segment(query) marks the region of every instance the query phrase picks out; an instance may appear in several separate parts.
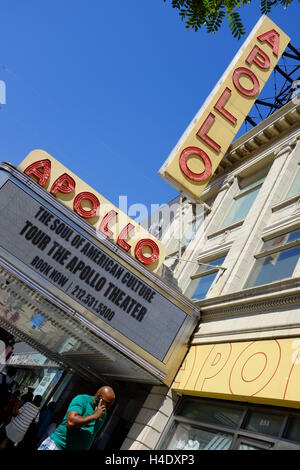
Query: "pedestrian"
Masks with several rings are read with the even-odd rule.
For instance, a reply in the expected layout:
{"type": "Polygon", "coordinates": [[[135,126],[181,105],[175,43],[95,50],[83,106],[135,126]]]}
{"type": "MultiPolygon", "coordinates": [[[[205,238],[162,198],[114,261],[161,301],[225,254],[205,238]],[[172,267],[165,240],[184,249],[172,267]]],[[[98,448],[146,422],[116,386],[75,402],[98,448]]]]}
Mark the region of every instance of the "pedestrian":
{"type": "Polygon", "coordinates": [[[89,450],[93,443],[94,439],[102,427],[107,417],[107,411],[115,401],[115,394],[112,388],[108,386],[103,386],[98,390],[94,396],[86,395],[78,395],[72,400],[62,421],[58,426],[53,434],[43,441],[37,450],[89,450]]]}
{"type": "Polygon", "coordinates": [[[32,403],[34,395],[32,390],[31,389],[27,389],[29,390],[23,395],[22,394],[21,400],[23,404],[28,403],[26,402],[32,403]]]}
{"type": "Polygon", "coordinates": [[[33,421],[37,422],[39,418],[39,408],[41,404],[42,400],[42,395],[36,395],[32,403],[28,401],[18,410],[16,410],[15,415],[10,422],[5,428],[5,433],[6,435],[0,446],[1,450],[5,448],[12,443],[16,446],[24,439],[25,435],[28,430],[30,425],[33,421]]]}
{"type": "Polygon", "coordinates": [[[0,408],[3,409],[6,405],[8,401],[8,400],[14,392],[16,390],[17,386],[16,382],[14,381],[14,377],[17,371],[15,368],[9,367],[8,367],[5,375],[2,371],[0,374],[0,408]]]}
{"type": "Polygon", "coordinates": [[[48,427],[53,423],[53,413],[56,406],[56,402],[51,402],[41,411],[38,424],[37,425],[37,437],[40,442],[42,439],[47,431],[48,427]]]}
{"type": "Polygon", "coordinates": [[[62,417],[59,417],[59,414],[55,412],[53,412],[51,422],[41,437],[38,442],[38,445],[35,447],[39,447],[44,440],[54,433],[57,427],[60,423],[62,419],[62,417]]]}
{"type": "Polygon", "coordinates": [[[0,409],[0,423],[6,425],[10,421],[13,416],[13,415],[14,410],[18,410],[22,405],[22,402],[19,397],[20,397],[20,390],[16,389],[10,398],[9,398],[7,403],[1,411],[0,409]]]}

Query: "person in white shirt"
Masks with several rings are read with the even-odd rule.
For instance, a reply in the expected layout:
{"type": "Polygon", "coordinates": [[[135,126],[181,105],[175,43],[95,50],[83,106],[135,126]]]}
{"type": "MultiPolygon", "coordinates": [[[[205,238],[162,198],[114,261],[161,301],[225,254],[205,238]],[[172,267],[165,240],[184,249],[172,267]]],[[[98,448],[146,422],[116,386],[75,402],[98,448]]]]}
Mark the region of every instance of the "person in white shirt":
{"type": "Polygon", "coordinates": [[[0,449],[5,449],[10,442],[16,446],[24,439],[25,435],[28,430],[30,425],[34,421],[38,423],[40,406],[42,401],[42,395],[36,395],[32,403],[27,401],[19,410],[15,412],[15,416],[5,428],[6,437],[0,445],[0,449]]]}

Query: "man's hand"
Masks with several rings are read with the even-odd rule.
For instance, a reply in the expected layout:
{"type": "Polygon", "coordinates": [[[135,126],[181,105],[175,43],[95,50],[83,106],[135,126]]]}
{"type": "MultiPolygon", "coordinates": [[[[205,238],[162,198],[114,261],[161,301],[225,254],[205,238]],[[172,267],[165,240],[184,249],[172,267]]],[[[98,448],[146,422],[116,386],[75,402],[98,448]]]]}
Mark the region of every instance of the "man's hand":
{"type": "Polygon", "coordinates": [[[105,405],[101,404],[99,404],[99,406],[95,408],[95,410],[94,414],[93,414],[96,420],[101,418],[104,414],[106,409],[105,405]]]}
{"type": "Polygon", "coordinates": [[[99,406],[95,408],[95,410],[93,414],[88,416],[81,416],[78,412],[72,411],[69,412],[67,416],[67,427],[70,429],[75,428],[79,428],[92,421],[98,420],[99,419],[104,415],[106,408],[104,405],[99,405],[99,406]]]}

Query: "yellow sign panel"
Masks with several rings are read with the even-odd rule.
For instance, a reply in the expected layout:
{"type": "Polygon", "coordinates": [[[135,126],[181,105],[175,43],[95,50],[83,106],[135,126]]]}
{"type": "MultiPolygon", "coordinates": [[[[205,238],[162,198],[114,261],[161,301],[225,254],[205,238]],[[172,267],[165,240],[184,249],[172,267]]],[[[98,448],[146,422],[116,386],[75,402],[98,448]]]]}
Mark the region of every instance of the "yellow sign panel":
{"type": "Polygon", "coordinates": [[[289,42],[290,38],[273,22],[264,15],[258,22],[214,89],[184,133],[164,164],[159,171],[160,175],[179,190],[184,192],[194,200],[198,200],[221,161],[242,124],[289,42]]]}
{"type": "Polygon", "coordinates": [[[32,178],[40,185],[95,228],[101,234],[111,239],[121,248],[133,256],[142,264],[154,272],[158,270],[165,258],[165,249],[163,244],[97,192],[45,151],[41,150],[34,150],[22,161],[18,168],[28,176],[32,178]]]}
{"type": "Polygon", "coordinates": [[[300,374],[300,338],[290,338],[286,339],[275,339],[269,340],[192,346],[171,388],[182,393],[193,395],[263,403],[275,404],[300,408],[300,396],[299,392],[300,374]]]}

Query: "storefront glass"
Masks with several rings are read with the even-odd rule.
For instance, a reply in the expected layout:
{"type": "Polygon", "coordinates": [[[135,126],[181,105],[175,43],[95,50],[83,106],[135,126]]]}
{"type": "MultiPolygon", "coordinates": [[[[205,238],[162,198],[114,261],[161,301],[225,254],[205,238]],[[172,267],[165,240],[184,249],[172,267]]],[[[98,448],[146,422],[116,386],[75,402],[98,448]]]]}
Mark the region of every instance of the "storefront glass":
{"type": "Polygon", "coordinates": [[[232,441],[232,436],[229,434],[218,432],[211,432],[206,430],[198,429],[197,428],[187,424],[181,424],[177,423],[174,427],[170,434],[168,443],[167,444],[167,449],[174,450],[187,450],[191,451],[202,450],[228,450],[232,441]]]}
{"type": "Polygon", "coordinates": [[[253,450],[285,448],[300,448],[300,411],[256,405],[250,405],[239,403],[230,403],[217,400],[210,400],[184,397],[179,403],[176,411],[158,444],[158,449],[175,450],[253,450]]]}

